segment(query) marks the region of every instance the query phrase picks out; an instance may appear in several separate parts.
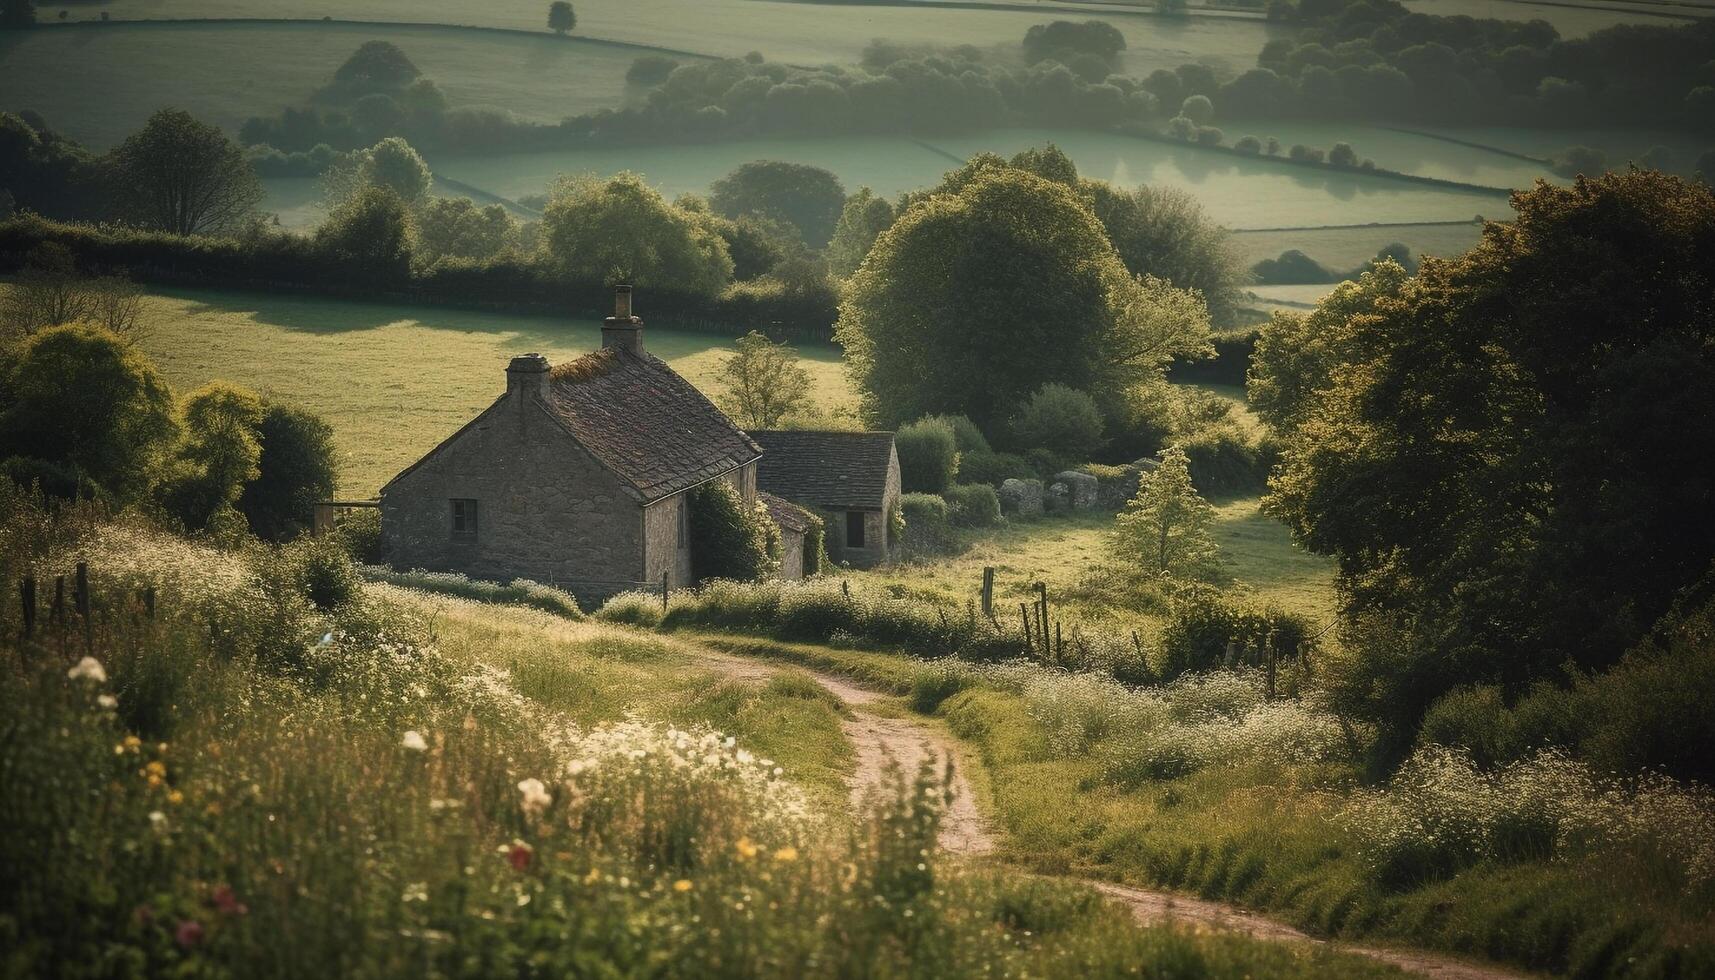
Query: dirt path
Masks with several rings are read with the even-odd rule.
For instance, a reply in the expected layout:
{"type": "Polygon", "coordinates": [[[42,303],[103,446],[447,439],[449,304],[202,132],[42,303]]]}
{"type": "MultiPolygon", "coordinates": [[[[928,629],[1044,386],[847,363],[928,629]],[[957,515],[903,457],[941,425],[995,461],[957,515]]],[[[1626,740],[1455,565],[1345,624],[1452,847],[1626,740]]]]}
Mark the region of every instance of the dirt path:
{"type": "MultiPolygon", "coordinates": [[[[794,665],[854,710],[842,725],[858,759],[851,786],[854,804],[882,780],[890,758],[912,773],[926,756],[941,760],[960,758],[953,740],[917,721],[877,712],[874,708],[885,696],[841,677],[794,665]]],[[[1321,944],[1326,942],[1285,924],[1235,906],[1169,892],[1125,886],[1099,880],[1074,878],[1129,908],[1138,922],[1145,924],[1173,922],[1242,933],[1261,940],[1321,944]]],[[[1439,954],[1403,949],[1337,944],[1341,951],[1366,956],[1436,980],[1522,980],[1526,974],[1439,954]]],[[[994,852],[996,839],[975,804],[971,788],[960,767],[955,764],[952,802],[943,818],[940,842],[949,853],[971,856],[994,852]]],[[[695,652],[701,660],[729,677],[763,681],[786,667],[769,662],[697,647],[695,652]]]]}

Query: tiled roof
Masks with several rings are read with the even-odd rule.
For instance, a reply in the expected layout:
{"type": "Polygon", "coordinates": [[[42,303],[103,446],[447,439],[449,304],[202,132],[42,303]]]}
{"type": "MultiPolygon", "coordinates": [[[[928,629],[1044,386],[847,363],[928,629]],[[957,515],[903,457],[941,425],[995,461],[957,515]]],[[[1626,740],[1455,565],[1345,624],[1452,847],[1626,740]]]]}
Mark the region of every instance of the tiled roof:
{"type": "Polygon", "coordinates": [[[806,532],[811,527],[809,516],[802,507],[773,494],[760,490],[757,497],[766,507],[771,518],[784,529],[800,533],[806,532]]]}
{"type": "Polygon", "coordinates": [[[805,506],[878,510],[884,508],[894,441],[892,432],[866,432],[765,430],[750,432],[751,438],[762,447],[763,455],[758,467],[758,488],[805,506]]]}
{"type": "Polygon", "coordinates": [[[756,459],[761,450],[697,389],[654,356],[609,346],[552,369],[547,408],[585,448],[621,480],[631,485],[645,502],[656,500],[723,474],[756,459]]]}

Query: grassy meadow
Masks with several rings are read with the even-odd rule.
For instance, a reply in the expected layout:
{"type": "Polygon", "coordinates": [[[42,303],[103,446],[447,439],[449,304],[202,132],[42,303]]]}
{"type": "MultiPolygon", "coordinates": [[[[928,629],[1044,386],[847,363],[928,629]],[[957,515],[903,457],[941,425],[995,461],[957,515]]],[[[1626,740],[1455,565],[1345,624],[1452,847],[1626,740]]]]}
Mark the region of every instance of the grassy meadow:
{"type": "Polygon", "coordinates": [[[498,106],[523,119],[547,122],[604,108],[617,108],[640,94],[623,76],[638,51],[549,35],[528,37],[435,27],[381,28],[340,24],[234,24],[115,24],[101,27],[0,33],[0,108],[37,110],[55,128],[99,151],[117,144],[164,104],[181,108],[233,132],[250,116],[277,114],[284,105],[303,103],[332,79],[335,70],[362,42],[377,39],[395,43],[439,86],[452,106],[498,106]]]}
{"type": "Polygon", "coordinates": [[[1393,242],[1405,243],[1417,255],[1453,256],[1463,253],[1477,242],[1482,227],[1474,222],[1452,225],[1414,224],[1274,230],[1236,231],[1232,239],[1235,250],[1247,267],[1265,259],[1271,259],[1290,249],[1301,250],[1330,269],[1342,272],[1357,268],[1375,256],[1380,249],[1393,242]]]}
{"type": "MultiPolygon", "coordinates": [[[[503,315],[441,308],[348,302],[323,298],[211,291],[163,291],[150,297],[144,348],[173,386],[185,391],[215,379],[228,380],[320,413],[334,425],[343,496],[370,497],[393,476],[481,411],[504,391],[504,366],[514,354],[536,350],[558,363],[600,346],[599,321],[571,317],[503,315]]],[[[708,393],[720,390],[715,374],[732,345],[730,337],[650,327],[646,333],[646,347],[708,393]]],[[[817,410],[833,416],[856,407],[836,347],[802,344],[800,354],[814,381],[813,398],[817,410]]],[[[639,311],[647,318],[647,295],[639,294],[639,311]]]]}

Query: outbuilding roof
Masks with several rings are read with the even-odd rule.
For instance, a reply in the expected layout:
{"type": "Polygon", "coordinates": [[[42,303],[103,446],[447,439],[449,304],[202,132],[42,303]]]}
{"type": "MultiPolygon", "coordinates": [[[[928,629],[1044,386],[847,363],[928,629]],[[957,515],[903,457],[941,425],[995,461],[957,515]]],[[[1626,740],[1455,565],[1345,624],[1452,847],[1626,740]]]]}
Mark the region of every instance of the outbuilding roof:
{"type": "Polygon", "coordinates": [[[894,455],[894,433],[814,430],[761,430],[749,434],[764,452],[758,470],[758,488],[802,505],[833,508],[880,510],[885,506],[889,472],[894,455]]]}
{"type": "Polygon", "coordinates": [[[605,467],[636,490],[644,502],[654,501],[721,475],[756,459],[763,450],[697,389],[652,354],[609,346],[552,368],[545,408],[605,467]]]}
{"type": "Polygon", "coordinates": [[[785,530],[801,534],[807,532],[811,526],[811,517],[802,507],[776,495],[763,491],[758,491],[758,498],[764,505],[774,522],[785,530]]]}

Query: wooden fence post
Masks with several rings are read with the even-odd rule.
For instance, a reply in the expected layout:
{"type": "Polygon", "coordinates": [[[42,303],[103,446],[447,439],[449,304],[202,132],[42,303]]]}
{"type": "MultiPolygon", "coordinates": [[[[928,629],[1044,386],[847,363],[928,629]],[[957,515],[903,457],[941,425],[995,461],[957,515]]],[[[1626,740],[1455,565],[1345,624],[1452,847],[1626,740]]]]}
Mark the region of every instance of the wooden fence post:
{"type": "Polygon", "coordinates": [[[148,619],[153,620],[155,616],[156,600],[156,591],[155,586],[151,585],[145,588],[143,595],[145,614],[148,619]]]}
{"type": "Polygon", "coordinates": [[[667,611],[669,599],[669,579],[670,571],[663,571],[661,586],[661,597],[663,613],[667,611]]]}
{"type": "Polygon", "coordinates": [[[1028,609],[1026,603],[1020,601],[1019,605],[1022,624],[1022,632],[1027,654],[1033,652],[1034,645],[1033,640],[1033,634],[1028,609]]]}
{"type": "Polygon", "coordinates": [[[995,568],[987,565],[983,570],[983,578],[981,598],[983,615],[992,620],[994,616],[993,609],[993,590],[995,574],[995,568]]]}
{"type": "Polygon", "coordinates": [[[23,624],[23,634],[26,639],[33,638],[37,608],[36,582],[33,576],[25,576],[20,584],[23,624]]]}

